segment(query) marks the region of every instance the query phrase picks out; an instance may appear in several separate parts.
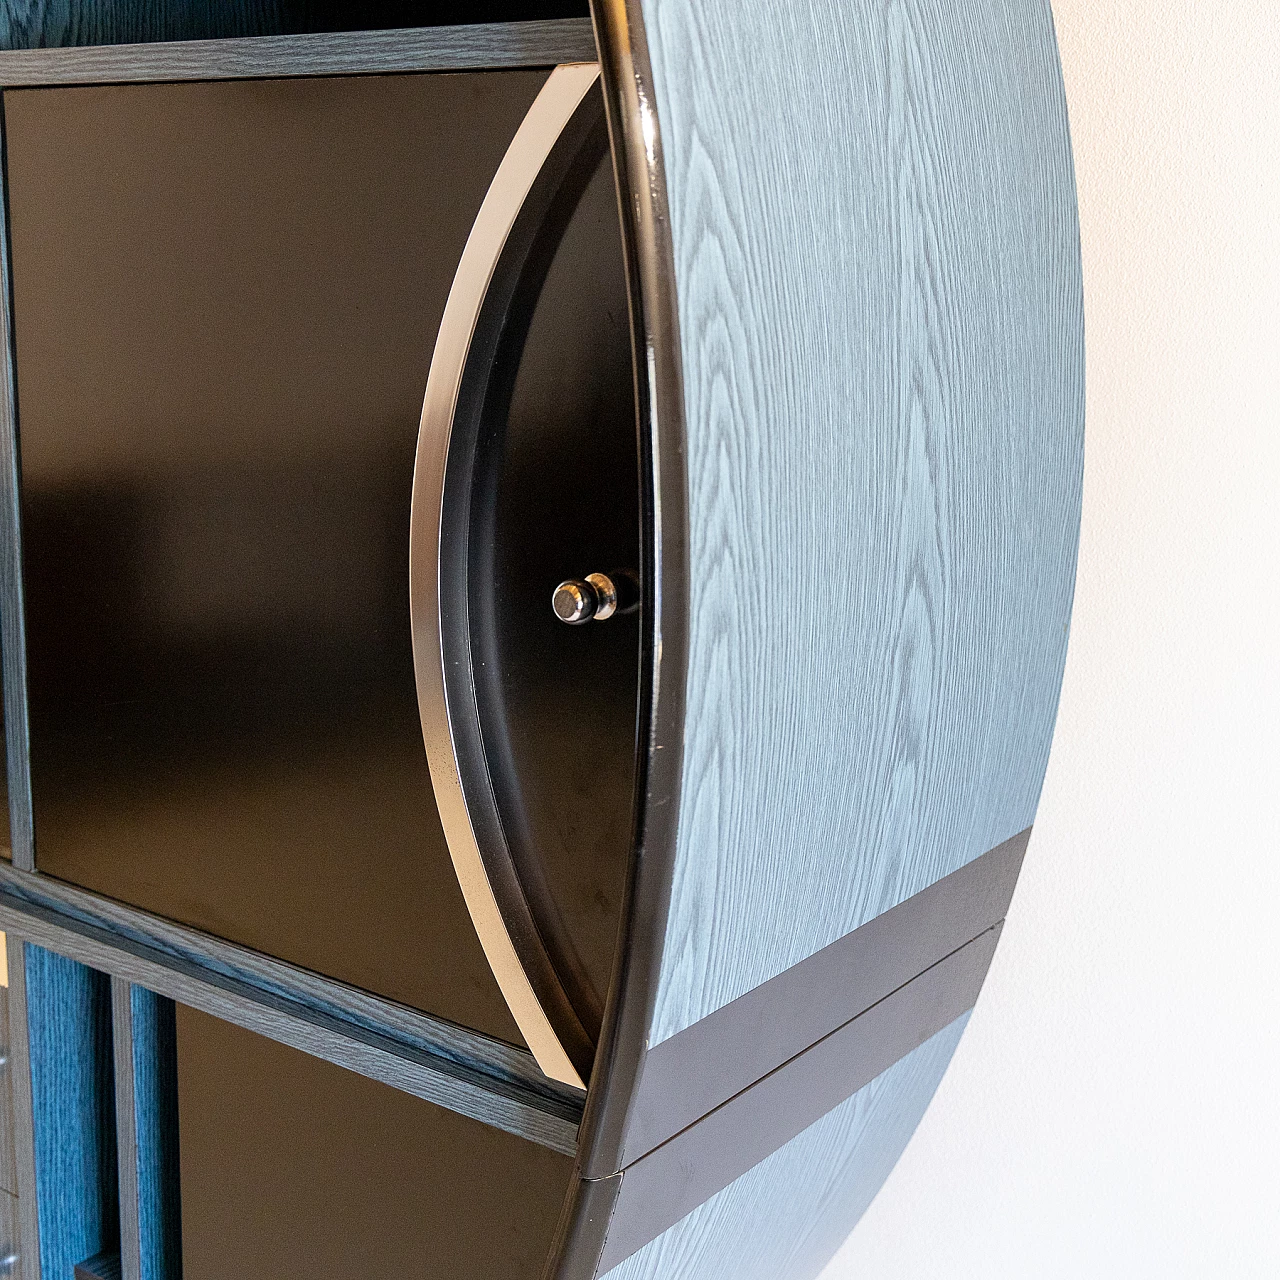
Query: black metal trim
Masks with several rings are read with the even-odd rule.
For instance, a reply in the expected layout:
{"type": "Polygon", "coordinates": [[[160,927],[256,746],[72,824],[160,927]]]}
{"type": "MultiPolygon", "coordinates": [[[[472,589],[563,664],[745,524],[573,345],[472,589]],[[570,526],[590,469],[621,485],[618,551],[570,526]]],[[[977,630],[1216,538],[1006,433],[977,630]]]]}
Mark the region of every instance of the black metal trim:
{"type": "Polygon", "coordinates": [[[595,1280],[623,1178],[619,1173],[609,1178],[589,1181],[576,1179],[571,1183],[554,1241],[541,1280],[595,1280]]]}
{"type": "Polygon", "coordinates": [[[626,1130],[620,1167],[629,1166],[646,1154],[1005,918],[1032,829],[1027,829],[787,970],[650,1049],[645,1054],[626,1130]]]}
{"type": "Polygon", "coordinates": [[[985,977],[1003,926],[996,925],[625,1170],[596,1274],[603,1275],[661,1234],[973,1007],[985,977]]]}
{"type": "Polygon", "coordinates": [[[688,514],[683,383],[674,262],[662,151],[642,16],[637,0],[592,0],[630,287],[642,492],[642,643],[635,837],[613,975],[580,1140],[579,1171],[584,1178],[606,1177],[617,1170],[655,999],[672,884],[681,783],[689,625],[688,514]]]}
{"type": "Polygon", "coordinates": [[[589,19],[562,19],[368,31],[157,42],[138,44],[0,51],[0,87],[15,87],[346,75],[553,66],[559,63],[594,60],[595,52],[589,19]]]}

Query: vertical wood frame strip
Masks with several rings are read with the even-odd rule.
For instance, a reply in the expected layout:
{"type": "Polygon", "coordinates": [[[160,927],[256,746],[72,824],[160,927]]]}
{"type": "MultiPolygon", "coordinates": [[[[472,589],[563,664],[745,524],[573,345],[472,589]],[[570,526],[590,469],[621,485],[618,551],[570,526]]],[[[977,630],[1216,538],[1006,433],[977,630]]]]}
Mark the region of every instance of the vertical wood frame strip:
{"type": "Polygon", "coordinates": [[[18,1241],[19,1226],[18,1219],[18,1198],[10,1192],[0,1192],[0,1276],[7,1280],[16,1280],[21,1274],[21,1256],[18,1241]]]}
{"type": "MultiPolygon", "coordinates": [[[[12,1195],[17,1195],[16,1168],[14,1150],[14,1127],[11,1078],[12,1074],[12,1058],[9,1025],[9,993],[7,985],[0,985],[0,1188],[12,1195]]],[[[0,1266],[0,1277],[5,1274],[0,1266]]]]}
{"type": "Polygon", "coordinates": [[[7,152],[4,141],[3,97],[0,93],[0,176],[3,182],[3,197],[0,201],[0,643],[3,655],[3,690],[12,859],[15,868],[34,870],[34,838],[30,780],[25,637],[21,551],[20,464],[12,278],[8,208],[7,152]]]}
{"type": "Polygon", "coordinates": [[[17,1200],[17,1239],[21,1280],[41,1280],[36,1170],[35,1165],[33,1100],[31,1083],[26,988],[25,943],[10,930],[5,937],[9,977],[9,1022],[10,1080],[12,1092],[15,1177],[17,1200]]]}
{"type": "Polygon", "coordinates": [[[24,946],[26,1011],[34,1142],[35,1205],[38,1213],[40,1274],[50,1278],[67,1276],[79,1262],[118,1248],[119,1237],[110,982],[106,975],[27,942],[24,946]]]}
{"type": "Polygon", "coordinates": [[[118,1168],[120,1259],[122,1280],[140,1280],[139,1177],[139,1159],[136,1115],[134,1057],[134,1033],[130,983],[118,977],[111,977],[111,999],[117,1154],[118,1168]]]}
{"type": "Polygon", "coordinates": [[[122,1280],[181,1280],[181,1244],[175,1003],[116,976],[111,980],[115,1074],[115,1095],[120,1196],[120,1253],[122,1280]]]}

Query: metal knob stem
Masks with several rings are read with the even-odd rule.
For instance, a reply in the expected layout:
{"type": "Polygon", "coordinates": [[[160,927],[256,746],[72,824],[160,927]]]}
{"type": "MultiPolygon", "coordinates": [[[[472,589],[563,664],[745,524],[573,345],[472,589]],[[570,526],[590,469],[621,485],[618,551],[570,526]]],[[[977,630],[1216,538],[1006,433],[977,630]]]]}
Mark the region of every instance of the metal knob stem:
{"type": "Polygon", "coordinates": [[[632,613],[639,605],[639,577],[631,570],[615,570],[608,573],[590,573],[583,579],[569,579],[560,583],[553,592],[552,607],[557,619],[571,625],[579,625],[593,620],[603,621],[617,614],[632,613]]]}

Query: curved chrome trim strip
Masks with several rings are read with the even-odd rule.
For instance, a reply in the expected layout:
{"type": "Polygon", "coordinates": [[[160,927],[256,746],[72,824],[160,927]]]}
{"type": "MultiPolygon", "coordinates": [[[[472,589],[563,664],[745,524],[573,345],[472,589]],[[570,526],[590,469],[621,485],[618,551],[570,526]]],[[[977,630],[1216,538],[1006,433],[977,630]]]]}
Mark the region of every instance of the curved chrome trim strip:
{"type": "Polygon", "coordinates": [[[451,724],[442,648],[440,558],[445,475],[455,411],[471,344],[490,283],[513,226],[534,183],[567,123],[600,76],[597,63],[560,65],[552,73],[519,128],[493,180],[471,232],[456,273],[440,327],[426,387],[415,463],[410,536],[410,613],[420,714],[435,797],[454,867],[484,952],[515,1020],[540,1068],[549,1078],[580,1088],[586,1087],[540,1002],[527,974],[489,878],[468,811],[451,724]]]}

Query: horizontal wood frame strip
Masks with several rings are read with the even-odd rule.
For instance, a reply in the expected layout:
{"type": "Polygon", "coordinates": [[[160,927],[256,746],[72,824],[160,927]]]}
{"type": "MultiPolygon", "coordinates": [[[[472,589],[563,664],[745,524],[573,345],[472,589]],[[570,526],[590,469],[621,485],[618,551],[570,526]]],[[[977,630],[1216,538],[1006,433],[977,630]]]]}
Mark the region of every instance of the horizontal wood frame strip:
{"type": "Polygon", "coordinates": [[[596,48],[589,18],[419,28],[9,51],[0,52],[0,87],[19,87],[111,83],[346,75],[544,66],[596,59],[596,48]]]}
{"type": "Polygon", "coordinates": [[[0,865],[0,929],[117,977],[459,1113],[573,1156],[583,1102],[582,1092],[546,1080],[527,1051],[201,933],[154,917],[43,876],[0,865]]]}
{"type": "Polygon", "coordinates": [[[1032,829],[1028,828],[837,941],[650,1049],[644,1057],[634,1102],[627,1123],[620,1163],[613,1169],[592,1170],[589,1176],[605,1176],[628,1166],[1005,918],[1032,829]]]}
{"type": "Polygon", "coordinates": [[[982,986],[1003,925],[997,925],[634,1164],[622,1173],[596,1274],[602,1276],[775,1151],[973,1007],[982,986]]]}

